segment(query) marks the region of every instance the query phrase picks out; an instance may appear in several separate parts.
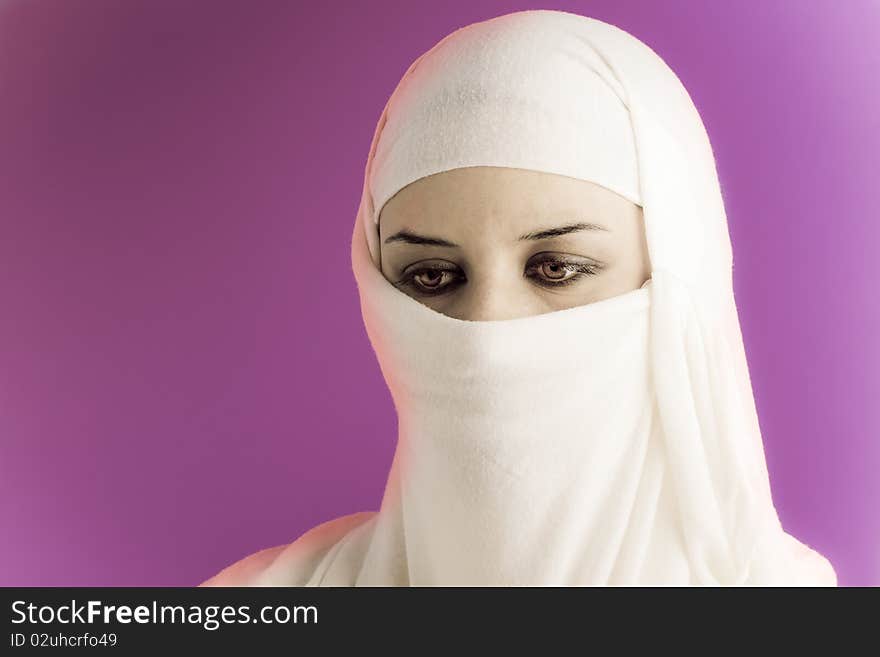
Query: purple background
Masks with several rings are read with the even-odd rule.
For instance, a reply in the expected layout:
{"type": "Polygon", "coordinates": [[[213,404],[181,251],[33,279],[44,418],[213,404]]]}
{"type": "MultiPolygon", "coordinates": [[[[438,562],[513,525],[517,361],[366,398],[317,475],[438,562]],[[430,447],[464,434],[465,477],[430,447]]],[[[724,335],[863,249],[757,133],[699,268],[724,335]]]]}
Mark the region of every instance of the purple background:
{"type": "Polygon", "coordinates": [[[776,503],[785,529],[830,557],[843,585],[880,585],[880,403],[880,305],[877,290],[880,124],[880,3],[873,0],[778,1],[622,0],[540,3],[474,1],[349,3],[11,0],[0,3],[0,523],[0,585],[194,585],[252,551],[290,541],[324,519],[378,507],[397,434],[393,406],[363,329],[348,249],[370,139],[383,104],[411,61],[457,27],[511,11],[538,7],[570,10],[614,23],[650,44],[687,85],[712,137],[729,214],[736,261],[735,282],[776,503]]]}

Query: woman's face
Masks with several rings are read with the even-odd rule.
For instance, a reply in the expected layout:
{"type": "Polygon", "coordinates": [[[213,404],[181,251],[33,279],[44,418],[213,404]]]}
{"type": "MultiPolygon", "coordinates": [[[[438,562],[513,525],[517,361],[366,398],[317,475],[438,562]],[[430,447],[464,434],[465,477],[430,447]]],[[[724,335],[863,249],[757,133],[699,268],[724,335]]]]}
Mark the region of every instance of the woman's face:
{"type": "Polygon", "coordinates": [[[483,166],[460,168],[425,177],[405,187],[384,205],[379,218],[382,274],[405,293],[440,313],[459,319],[474,320],[513,319],[583,305],[638,289],[651,275],[641,207],[600,185],[559,175],[521,169],[483,166]]]}

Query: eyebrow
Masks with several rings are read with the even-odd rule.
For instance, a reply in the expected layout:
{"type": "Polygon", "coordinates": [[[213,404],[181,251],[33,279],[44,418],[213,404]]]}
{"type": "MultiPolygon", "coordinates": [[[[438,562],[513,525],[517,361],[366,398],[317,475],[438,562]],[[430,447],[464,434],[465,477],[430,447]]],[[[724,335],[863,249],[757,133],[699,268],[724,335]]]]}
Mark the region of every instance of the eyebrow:
{"type": "MultiPolygon", "coordinates": [[[[519,236],[517,241],[536,241],[551,238],[582,231],[609,231],[606,227],[594,223],[584,222],[577,222],[538,231],[529,232],[519,236]]],[[[401,242],[409,244],[458,248],[459,245],[445,239],[418,234],[412,231],[404,229],[384,239],[384,243],[389,244],[395,242],[401,242]]]]}

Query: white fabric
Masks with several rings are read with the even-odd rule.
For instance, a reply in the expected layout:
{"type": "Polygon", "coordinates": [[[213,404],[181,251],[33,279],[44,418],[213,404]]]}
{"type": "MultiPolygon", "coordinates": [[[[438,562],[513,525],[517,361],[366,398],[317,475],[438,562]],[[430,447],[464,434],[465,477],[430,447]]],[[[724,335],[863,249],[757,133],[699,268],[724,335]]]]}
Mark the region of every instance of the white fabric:
{"type": "Polygon", "coordinates": [[[412,63],[379,119],[368,158],[362,198],[353,234],[352,259],[365,324],[399,415],[398,443],[380,509],[329,520],[290,543],[249,555],[203,585],[654,585],[836,585],[836,574],[827,559],[783,530],[773,504],[732,286],[732,256],[725,213],[709,139],[687,91],[658,55],[632,35],[601,21],[556,10],[515,12],[457,30],[412,63]],[[402,186],[430,172],[475,165],[511,166],[561,173],[597,182],[642,203],[653,274],[643,288],[588,305],[514,320],[471,322],[438,314],[392,286],[378,270],[378,209],[402,186]],[[576,81],[601,79],[627,111],[638,171],[630,169],[620,126],[603,142],[596,124],[581,141],[579,117],[621,116],[613,102],[590,103],[576,81]],[[576,148],[558,152],[540,147],[540,135],[561,131],[569,131],[576,148]],[[547,121],[568,89],[573,89],[570,122],[547,121]],[[539,82],[552,91],[545,105],[519,101],[539,82]],[[536,126],[526,148],[514,148],[526,125],[536,126]],[[597,145],[603,161],[591,161],[584,144],[597,145]],[[473,139],[473,124],[492,138],[473,139]]]}
{"type": "Polygon", "coordinates": [[[406,185],[425,176],[459,167],[478,166],[512,167],[547,172],[595,182],[641,206],[635,142],[628,110],[617,93],[591,67],[600,63],[596,54],[574,42],[554,45],[551,32],[517,29],[510,18],[482,23],[457,32],[442,40],[403,78],[387,108],[381,134],[372,161],[369,183],[376,222],[386,201],[406,185]]]}

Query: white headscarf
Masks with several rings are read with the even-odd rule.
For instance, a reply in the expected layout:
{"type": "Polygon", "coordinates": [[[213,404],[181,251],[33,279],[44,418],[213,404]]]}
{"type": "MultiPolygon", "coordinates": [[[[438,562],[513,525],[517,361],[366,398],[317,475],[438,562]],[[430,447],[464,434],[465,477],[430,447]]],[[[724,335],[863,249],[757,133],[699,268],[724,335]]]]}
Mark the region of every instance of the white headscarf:
{"type": "Polygon", "coordinates": [[[352,260],[364,321],[398,414],[398,443],[379,512],[354,513],[317,526],[290,544],[257,552],[222,571],[205,585],[587,585],[608,584],[837,585],[830,562],[783,530],[774,507],[733,292],[731,244],[713,154],[703,123],[684,86],[656,53],[632,35],[599,20],[552,9],[513,12],[454,31],[412,63],[385,106],[373,137],[352,244],[352,260]],[[384,203],[408,184],[427,175],[465,166],[503,166],[555,173],[598,183],[642,206],[652,271],[644,287],[587,305],[512,320],[466,321],[437,313],[394,287],[380,272],[378,218],[384,203]]]}

